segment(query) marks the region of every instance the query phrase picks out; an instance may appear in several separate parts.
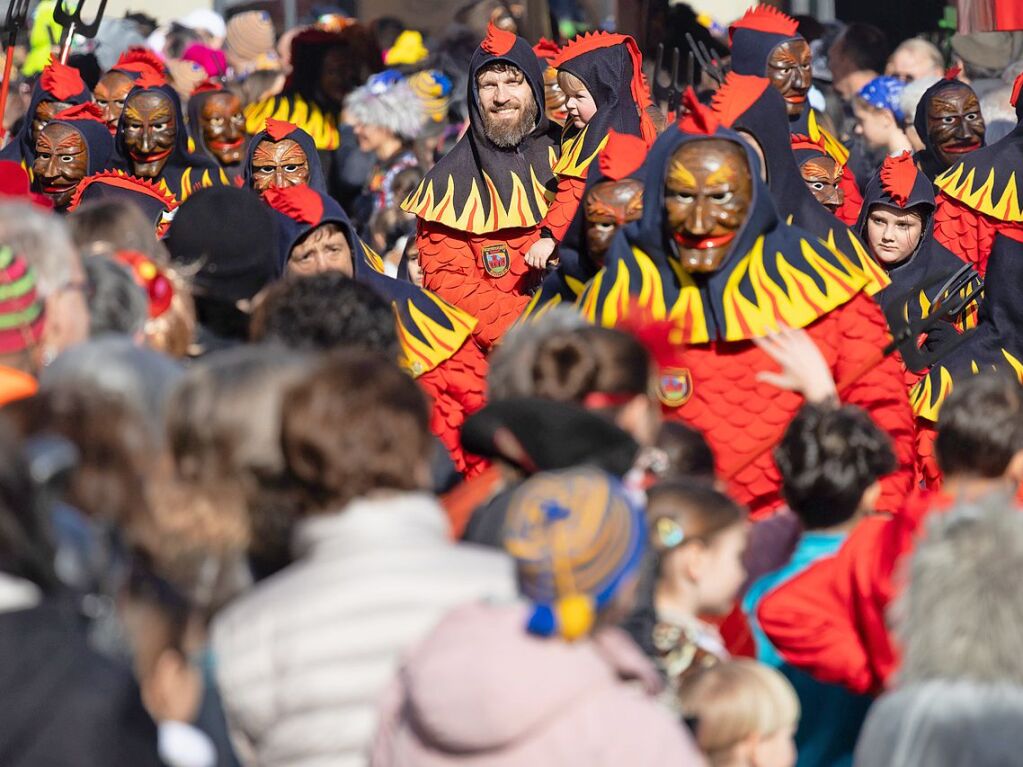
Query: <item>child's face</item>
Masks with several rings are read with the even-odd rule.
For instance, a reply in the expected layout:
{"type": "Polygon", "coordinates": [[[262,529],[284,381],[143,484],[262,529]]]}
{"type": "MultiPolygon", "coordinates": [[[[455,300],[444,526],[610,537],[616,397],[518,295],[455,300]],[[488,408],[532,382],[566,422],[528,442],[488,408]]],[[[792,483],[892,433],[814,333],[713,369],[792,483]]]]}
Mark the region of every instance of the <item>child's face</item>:
{"type": "Polygon", "coordinates": [[[564,93],[566,98],[565,109],[572,124],[577,128],[581,128],[588,124],[596,112],[597,108],[593,97],[585,87],[574,88],[566,82],[563,86],[564,93]]]}
{"type": "Polygon", "coordinates": [[[854,101],[853,109],[856,120],[855,132],[863,137],[867,144],[873,148],[884,147],[888,145],[891,132],[895,126],[891,113],[886,110],[872,109],[854,101]]]}
{"type": "Polygon", "coordinates": [[[715,536],[705,549],[703,566],[697,583],[699,607],[700,614],[727,614],[732,609],[737,595],[746,578],[746,572],[742,559],[747,545],[748,533],[748,526],[743,522],[731,526],[715,536]]]}
{"type": "Polygon", "coordinates": [[[792,767],[796,762],[797,753],[794,742],[795,727],[787,727],[780,729],[769,737],[760,739],[753,748],[751,763],[752,767],[792,767]]]}
{"type": "Polygon", "coordinates": [[[877,261],[889,268],[906,261],[916,250],[919,244],[923,229],[922,217],[916,212],[904,210],[884,205],[874,205],[868,216],[865,233],[869,249],[877,261]]]}

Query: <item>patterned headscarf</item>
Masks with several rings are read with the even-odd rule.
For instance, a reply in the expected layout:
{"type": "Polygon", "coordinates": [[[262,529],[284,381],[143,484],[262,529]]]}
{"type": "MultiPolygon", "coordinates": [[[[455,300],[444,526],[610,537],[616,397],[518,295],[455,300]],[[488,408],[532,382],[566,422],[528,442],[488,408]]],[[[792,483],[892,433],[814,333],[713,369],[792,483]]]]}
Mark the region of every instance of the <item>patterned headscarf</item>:
{"type": "Polygon", "coordinates": [[[891,111],[900,126],[905,123],[905,116],[901,107],[900,98],[906,84],[900,79],[889,76],[878,76],[863,86],[857,95],[864,101],[874,107],[891,111]]]}

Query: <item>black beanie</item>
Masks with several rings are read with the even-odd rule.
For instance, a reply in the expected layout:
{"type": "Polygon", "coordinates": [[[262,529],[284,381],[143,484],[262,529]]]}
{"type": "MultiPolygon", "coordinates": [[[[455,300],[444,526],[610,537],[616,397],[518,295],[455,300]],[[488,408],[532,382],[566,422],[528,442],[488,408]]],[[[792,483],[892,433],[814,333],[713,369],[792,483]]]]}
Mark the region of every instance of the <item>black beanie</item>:
{"type": "Polygon", "coordinates": [[[252,298],[278,275],[278,261],[276,227],[270,210],[253,190],[221,186],[203,189],[191,195],[177,211],[165,240],[173,263],[191,276],[197,302],[204,299],[229,304],[252,298]]]}

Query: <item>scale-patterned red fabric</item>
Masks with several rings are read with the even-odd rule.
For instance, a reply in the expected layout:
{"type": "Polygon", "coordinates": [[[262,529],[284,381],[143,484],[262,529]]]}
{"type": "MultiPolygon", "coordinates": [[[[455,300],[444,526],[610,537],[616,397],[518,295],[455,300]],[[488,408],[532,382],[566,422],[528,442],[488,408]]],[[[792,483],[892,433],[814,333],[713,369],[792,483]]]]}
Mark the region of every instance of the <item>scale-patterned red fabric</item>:
{"type": "Polygon", "coordinates": [[[998,221],[969,207],[943,193],[936,194],[936,207],[934,215],[934,235],[936,240],[961,258],[973,265],[981,276],[985,274],[988,259],[997,229],[1013,225],[1006,222],[998,221]]]}

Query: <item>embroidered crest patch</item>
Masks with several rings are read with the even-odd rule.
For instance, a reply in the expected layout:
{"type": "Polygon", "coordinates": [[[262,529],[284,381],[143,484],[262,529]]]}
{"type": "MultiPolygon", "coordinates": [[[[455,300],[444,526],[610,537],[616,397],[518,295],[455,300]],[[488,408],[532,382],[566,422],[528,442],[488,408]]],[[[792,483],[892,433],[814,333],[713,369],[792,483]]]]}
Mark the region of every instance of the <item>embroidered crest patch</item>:
{"type": "Polygon", "coordinates": [[[686,368],[665,368],[660,373],[658,380],[658,397],[664,405],[674,408],[684,405],[691,397],[693,390],[693,383],[690,370],[686,368]]]}
{"type": "Polygon", "coordinates": [[[498,278],[504,276],[510,270],[510,259],[507,244],[496,244],[484,246],[482,250],[482,257],[485,270],[491,277],[498,278]]]}

